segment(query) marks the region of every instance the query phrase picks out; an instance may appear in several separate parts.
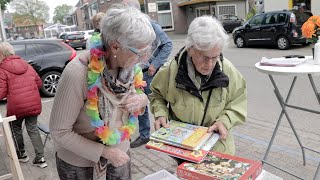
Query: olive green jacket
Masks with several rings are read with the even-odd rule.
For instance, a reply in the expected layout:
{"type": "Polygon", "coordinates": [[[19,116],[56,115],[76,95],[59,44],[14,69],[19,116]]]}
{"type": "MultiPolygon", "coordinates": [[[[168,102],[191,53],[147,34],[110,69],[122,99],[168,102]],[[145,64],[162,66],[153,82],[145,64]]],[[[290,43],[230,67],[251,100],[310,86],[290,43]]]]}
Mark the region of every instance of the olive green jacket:
{"type": "MultiPolygon", "coordinates": [[[[149,97],[151,101],[151,112],[154,114],[155,118],[162,116],[166,117],[168,119],[178,120],[196,125],[200,125],[204,114],[205,105],[207,101],[209,93],[209,90],[201,92],[202,100],[185,90],[176,87],[177,84],[175,79],[177,74],[181,55],[164,65],[155,76],[151,84],[151,88],[152,92],[149,97]]],[[[213,88],[212,94],[209,103],[207,113],[204,120],[203,125],[204,126],[208,127],[212,125],[217,121],[222,121],[228,131],[228,136],[226,140],[219,140],[212,150],[229,154],[235,154],[235,146],[232,131],[233,127],[244,123],[247,115],[247,94],[246,81],[237,69],[233,66],[231,62],[224,58],[222,68],[223,66],[223,73],[229,77],[229,85],[225,88],[219,87],[217,88],[213,88]]],[[[180,54],[188,52],[184,50],[185,51],[180,54]]],[[[221,61],[219,61],[219,65],[221,65],[221,61]]]]}

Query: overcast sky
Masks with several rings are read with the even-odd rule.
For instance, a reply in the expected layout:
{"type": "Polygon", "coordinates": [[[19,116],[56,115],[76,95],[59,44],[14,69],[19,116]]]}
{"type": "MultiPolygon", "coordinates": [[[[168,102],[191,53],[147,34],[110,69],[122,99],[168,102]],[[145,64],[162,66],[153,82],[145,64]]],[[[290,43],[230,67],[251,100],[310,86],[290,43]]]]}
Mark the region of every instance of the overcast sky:
{"type": "MultiPolygon", "coordinates": [[[[49,20],[51,23],[53,15],[55,7],[59,5],[65,4],[70,5],[74,7],[77,3],[80,0],[41,0],[47,3],[46,4],[49,6],[50,10],[50,20],[49,20]]],[[[14,11],[9,7],[9,11],[12,12],[14,11]]]]}

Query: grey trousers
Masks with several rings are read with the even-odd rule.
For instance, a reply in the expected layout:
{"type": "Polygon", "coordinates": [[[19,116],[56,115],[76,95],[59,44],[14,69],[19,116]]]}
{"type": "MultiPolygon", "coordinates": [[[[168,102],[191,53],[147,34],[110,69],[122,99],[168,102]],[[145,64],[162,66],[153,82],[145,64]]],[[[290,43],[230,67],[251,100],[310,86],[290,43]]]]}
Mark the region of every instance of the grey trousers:
{"type": "MultiPolygon", "coordinates": [[[[58,174],[59,174],[60,180],[93,180],[93,174],[94,168],[92,167],[80,167],[74,166],[65,162],[56,155],[56,163],[58,174]]],[[[131,161],[128,162],[128,163],[124,165],[119,167],[115,167],[110,164],[107,165],[106,180],[130,180],[132,179],[131,174],[131,161]]],[[[130,156],[129,150],[127,153],[130,156]]]]}
{"type": "Polygon", "coordinates": [[[35,159],[39,159],[44,156],[44,148],[40,134],[37,123],[37,116],[30,116],[32,117],[27,117],[13,121],[11,122],[13,138],[14,138],[16,148],[17,152],[17,155],[21,157],[25,152],[24,142],[23,135],[22,126],[22,122],[25,121],[26,129],[28,134],[30,138],[35,151],[36,157],[35,159]]]}

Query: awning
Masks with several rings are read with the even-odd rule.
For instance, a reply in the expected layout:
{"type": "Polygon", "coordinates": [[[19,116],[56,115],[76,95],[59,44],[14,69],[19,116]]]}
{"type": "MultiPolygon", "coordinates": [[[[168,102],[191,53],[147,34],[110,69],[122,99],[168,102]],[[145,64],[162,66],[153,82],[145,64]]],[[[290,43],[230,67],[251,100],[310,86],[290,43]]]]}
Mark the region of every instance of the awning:
{"type": "Polygon", "coordinates": [[[201,3],[206,3],[210,2],[225,1],[223,0],[188,0],[190,1],[182,2],[178,4],[177,5],[181,7],[181,6],[185,6],[190,5],[201,3]]]}

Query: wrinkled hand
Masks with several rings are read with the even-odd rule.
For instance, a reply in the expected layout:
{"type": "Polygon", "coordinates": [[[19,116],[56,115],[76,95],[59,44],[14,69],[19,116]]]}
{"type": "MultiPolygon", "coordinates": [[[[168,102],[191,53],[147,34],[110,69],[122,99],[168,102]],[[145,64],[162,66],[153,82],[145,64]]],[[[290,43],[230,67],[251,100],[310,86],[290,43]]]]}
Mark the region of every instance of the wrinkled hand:
{"type": "Polygon", "coordinates": [[[154,65],[151,64],[148,69],[148,75],[152,77],[152,75],[153,77],[156,72],[156,67],[155,69],[154,65]]]}
{"type": "Polygon", "coordinates": [[[161,117],[156,118],[155,123],[154,121],[155,130],[157,130],[161,128],[161,127],[168,128],[170,127],[168,123],[167,124],[167,120],[166,117],[161,116],[161,117]]]}
{"type": "Polygon", "coordinates": [[[110,161],[113,166],[116,167],[122,166],[129,162],[130,160],[129,156],[124,152],[117,148],[107,147],[106,146],[103,150],[102,157],[110,161]]]}
{"type": "Polygon", "coordinates": [[[208,128],[208,132],[210,132],[214,131],[220,134],[220,139],[225,140],[227,138],[228,134],[228,132],[226,128],[222,122],[220,121],[216,121],[213,125],[208,128]]]}
{"type": "Polygon", "coordinates": [[[124,101],[124,102],[119,105],[120,109],[124,111],[127,111],[131,113],[137,112],[139,111],[146,106],[148,102],[148,98],[147,95],[143,94],[130,94],[124,101]]]}

